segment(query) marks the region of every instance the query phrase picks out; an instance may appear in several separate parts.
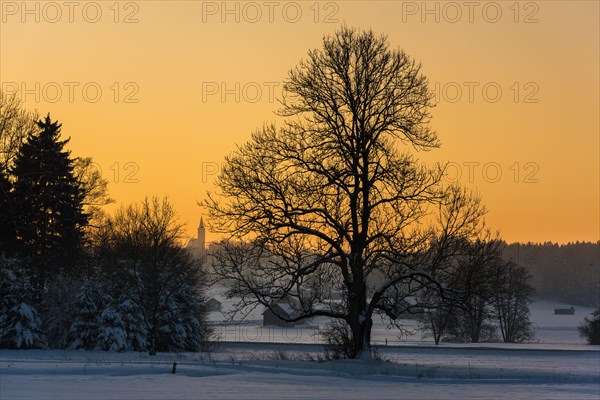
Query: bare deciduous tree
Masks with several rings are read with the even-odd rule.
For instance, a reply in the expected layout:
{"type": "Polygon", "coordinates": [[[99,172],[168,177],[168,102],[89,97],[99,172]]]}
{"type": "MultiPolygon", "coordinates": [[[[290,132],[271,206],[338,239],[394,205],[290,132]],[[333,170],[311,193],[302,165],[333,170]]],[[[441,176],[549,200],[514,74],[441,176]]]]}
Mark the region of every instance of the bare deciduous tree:
{"type": "Polygon", "coordinates": [[[17,96],[4,93],[0,89],[0,207],[2,211],[0,215],[0,252],[10,256],[15,250],[16,230],[16,215],[14,203],[11,198],[12,185],[14,181],[14,177],[11,172],[17,154],[26,137],[37,128],[35,121],[39,118],[36,113],[29,112],[24,109],[20,100],[17,96]]]}
{"type": "Polygon", "coordinates": [[[252,139],[227,158],[216,182],[219,192],[211,193],[203,204],[210,212],[212,231],[228,233],[236,242],[225,243],[217,254],[217,273],[230,284],[229,296],[240,298],[239,310],[262,304],[275,312],[274,303],[287,298],[297,311],[289,320],[298,320],[314,316],[325,316],[347,322],[352,336],[351,357],[370,357],[370,338],[373,314],[379,313],[394,320],[415,305],[401,301],[425,287],[443,288],[438,279],[455,249],[455,242],[477,236],[484,211],[477,197],[460,188],[443,186],[444,167],[439,165],[430,168],[418,163],[411,151],[425,151],[439,147],[437,134],[428,127],[433,96],[418,64],[401,50],[391,50],[385,37],[344,27],[333,35],[324,37],[323,49],[309,51],[308,58],[291,71],[286,81],[280,114],[286,121],[281,129],[269,124],[253,134],[252,139]],[[342,301],[329,301],[331,291],[341,293],[342,301]]]}
{"type": "Polygon", "coordinates": [[[32,132],[38,129],[35,122],[39,119],[37,113],[25,110],[21,101],[16,95],[10,95],[0,91],[0,167],[3,173],[8,176],[17,154],[26,137],[32,132]]]}
{"type": "MultiPolygon", "coordinates": [[[[486,236],[470,243],[465,243],[465,253],[453,277],[451,287],[461,294],[455,306],[454,313],[454,335],[468,338],[471,342],[476,343],[480,341],[482,332],[485,325],[490,319],[492,314],[491,301],[494,291],[494,275],[498,265],[502,263],[501,258],[502,243],[498,237],[494,238],[487,231],[486,236]]],[[[492,337],[484,337],[483,340],[488,340],[492,337]]]]}
{"type": "Polygon", "coordinates": [[[494,306],[495,316],[499,325],[502,336],[504,342],[514,343],[518,343],[530,340],[534,337],[534,330],[529,318],[530,311],[528,306],[534,293],[534,289],[530,284],[531,274],[523,267],[511,261],[497,265],[496,279],[494,283],[494,288],[492,300],[494,306]]]}
{"type": "Polygon", "coordinates": [[[84,195],[84,199],[83,203],[84,209],[90,220],[89,226],[96,226],[102,216],[102,207],[114,202],[114,199],[110,198],[108,194],[108,181],[104,178],[99,170],[95,167],[91,157],[79,157],[74,160],[74,168],[73,173],[77,180],[80,188],[84,195]]]}
{"type": "Polygon", "coordinates": [[[447,332],[450,325],[455,317],[455,307],[446,305],[438,299],[438,307],[425,310],[419,317],[419,329],[423,330],[425,333],[430,332],[435,344],[438,345],[443,337],[447,332]]]}

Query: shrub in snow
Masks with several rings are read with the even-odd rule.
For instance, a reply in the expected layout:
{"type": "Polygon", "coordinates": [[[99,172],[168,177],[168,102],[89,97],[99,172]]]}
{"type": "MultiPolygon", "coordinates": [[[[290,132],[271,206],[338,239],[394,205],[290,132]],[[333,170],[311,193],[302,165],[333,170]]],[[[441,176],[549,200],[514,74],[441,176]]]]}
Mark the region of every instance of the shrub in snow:
{"type": "Polygon", "coordinates": [[[157,351],[202,351],[203,334],[201,321],[204,305],[199,296],[190,285],[183,283],[175,294],[166,291],[160,299],[160,311],[158,312],[153,326],[149,327],[149,340],[154,343],[154,349],[157,351]]]}
{"type": "Polygon", "coordinates": [[[77,299],[75,305],[77,310],[67,336],[67,347],[75,349],[95,349],[97,340],[100,333],[100,326],[98,322],[99,311],[103,308],[101,304],[101,295],[93,284],[89,282],[84,282],[81,287],[77,295],[77,299]]]}
{"type": "MultiPolygon", "coordinates": [[[[483,323],[481,327],[480,339],[478,340],[481,342],[498,342],[499,340],[498,331],[498,327],[491,323],[483,323]]],[[[530,336],[530,339],[534,337],[530,336]]]]}
{"type": "MultiPolygon", "coordinates": [[[[66,326],[60,340],[56,340],[57,347],[66,348],[113,351],[147,351],[147,332],[144,328],[143,315],[139,308],[124,294],[118,294],[100,275],[94,278],[82,283],[69,300],[61,304],[55,304],[56,308],[52,313],[57,315],[48,323],[55,327],[66,326]],[[62,311],[63,316],[59,317],[62,311]]],[[[62,294],[63,289],[55,291],[62,294]]],[[[56,336],[60,336],[57,331],[56,336]]]]}
{"type": "Polygon", "coordinates": [[[328,323],[320,333],[325,340],[326,358],[329,359],[349,359],[354,358],[353,347],[352,332],[349,325],[343,320],[338,319],[334,319],[328,323]]]}
{"type": "Polygon", "coordinates": [[[185,347],[186,331],[180,314],[178,305],[169,293],[165,293],[160,299],[161,306],[159,311],[156,315],[155,322],[150,331],[150,340],[153,344],[153,348],[157,351],[172,351],[183,350],[185,347]]]}
{"type": "Polygon", "coordinates": [[[72,322],[74,321],[78,306],[77,299],[82,281],[60,274],[53,277],[48,281],[45,294],[40,308],[40,312],[42,319],[42,323],[46,332],[46,337],[50,348],[67,348],[67,338],[72,322]]]}
{"type": "Polygon", "coordinates": [[[203,345],[210,333],[202,322],[205,318],[206,311],[206,307],[203,296],[198,288],[191,285],[186,285],[176,297],[179,304],[179,312],[181,316],[182,325],[185,330],[185,341],[182,348],[188,351],[199,351],[203,350],[203,345]]]}
{"type": "Polygon", "coordinates": [[[128,298],[124,297],[116,304],[116,309],[121,319],[126,336],[127,350],[130,351],[147,351],[147,331],[144,325],[142,311],[128,298]]]}
{"type": "Polygon", "coordinates": [[[585,338],[590,345],[600,345],[600,309],[592,312],[591,316],[585,317],[583,322],[578,328],[581,337],[585,338]]]}
{"type": "Polygon", "coordinates": [[[127,333],[121,316],[109,304],[101,313],[98,319],[98,323],[99,327],[98,331],[98,335],[96,343],[96,348],[108,351],[117,351],[122,352],[128,350],[127,333]]]}
{"type": "Polygon", "coordinates": [[[46,344],[41,326],[41,321],[35,308],[26,303],[20,303],[16,304],[0,317],[0,347],[5,348],[25,349],[38,348],[45,348],[46,344]]]}
{"type": "Polygon", "coordinates": [[[29,277],[23,268],[21,268],[15,260],[7,260],[3,256],[0,260],[0,348],[24,349],[35,348],[43,348],[47,346],[45,335],[41,327],[41,321],[36,308],[32,305],[34,292],[31,286],[29,277]]]}

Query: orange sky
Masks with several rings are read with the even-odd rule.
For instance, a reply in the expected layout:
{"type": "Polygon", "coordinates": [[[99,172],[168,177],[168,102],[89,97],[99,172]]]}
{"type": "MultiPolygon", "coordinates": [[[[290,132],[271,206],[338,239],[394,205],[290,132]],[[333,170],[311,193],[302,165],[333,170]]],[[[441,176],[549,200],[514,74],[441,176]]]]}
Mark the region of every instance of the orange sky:
{"type": "Polygon", "coordinates": [[[5,92],[17,91],[27,106],[63,122],[63,134],[72,137],[70,147],[76,156],[92,156],[110,183],[110,191],[117,204],[138,201],[148,194],[168,195],[193,234],[202,212],[195,203],[203,197],[225,155],[250,138],[250,134],[264,123],[275,120],[276,95],[286,74],[312,48],[321,47],[323,34],[334,32],[342,23],[387,34],[391,45],[400,47],[421,63],[440,101],[433,111],[433,124],[442,142],[442,148],[421,156],[424,161],[449,160],[461,181],[479,190],[489,211],[486,221],[508,241],[595,241],[600,239],[599,114],[599,1],[554,1],[414,2],[410,1],[268,2],[154,1],[41,2],[1,1],[0,6],[0,80],[5,92]]]}

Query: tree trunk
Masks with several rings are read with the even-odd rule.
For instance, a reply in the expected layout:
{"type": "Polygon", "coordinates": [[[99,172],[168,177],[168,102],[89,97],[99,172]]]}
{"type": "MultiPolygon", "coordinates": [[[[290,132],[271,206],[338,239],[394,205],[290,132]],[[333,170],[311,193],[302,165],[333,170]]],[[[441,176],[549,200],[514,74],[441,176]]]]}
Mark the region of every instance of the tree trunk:
{"type": "Polygon", "coordinates": [[[353,349],[352,350],[352,358],[368,359],[372,359],[371,347],[370,343],[372,324],[372,319],[369,315],[364,321],[360,321],[360,315],[351,325],[353,349]]]}
{"type": "Polygon", "coordinates": [[[349,290],[349,295],[348,299],[349,307],[349,323],[352,334],[352,348],[350,354],[351,358],[371,358],[370,338],[372,325],[372,316],[367,310],[368,306],[367,299],[367,290],[366,285],[362,277],[363,271],[361,259],[357,259],[351,269],[355,278],[349,290]]]}
{"type": "Polygon", "coordinates": [[[155,319],[153,319],[153,323],[151,328],[148,332],[149,336],[149,355],[151,356],[155,356],[157,351],[156,346],[156,340],[157,336],[156,327],[156,323],[155,319]]]}

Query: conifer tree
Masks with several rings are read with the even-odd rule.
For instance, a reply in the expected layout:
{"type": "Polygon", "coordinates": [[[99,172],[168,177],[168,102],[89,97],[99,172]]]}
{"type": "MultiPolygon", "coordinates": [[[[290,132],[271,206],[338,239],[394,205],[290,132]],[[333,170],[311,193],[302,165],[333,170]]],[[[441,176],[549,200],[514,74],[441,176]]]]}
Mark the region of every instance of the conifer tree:
{"type": "Polygon", "coordinates": [[[142,204],[121,208],[114,217],[108,220],[106,229],[98,231],[98,266],[114,284],[115,293],[122,292],[115,308],[124,323],[130,350],[144,345],[152,355],[159,351],[199,351],[205,338],[205,305],[204,300],[205,276],[200,262],[193,259],[188,251],[178,243],[183,228],[177,221],[175,210],[165,197],[162,201],[155,197],[143,200],[142,204]]]}
{"type": "Polygon", "coordinates": [[[99,331],[96,343],[96,348],[107,351],[118,351],[120,352],[128,350],[127,338],[127,334],[123,320],[121,316],[110,303],[102,311],[98,318],[99,331]]]}
{"type": "Polygon", "coordinates": [[[12,186],[8,176],[4,170],[0,170],[0,210],[3,210],[0,214],[0,255],[3,254],[8,257],[12,256],[14,253],[15,240],[16,234],[15,230],[14,209],[13,200],[11,196],[12,186]]]}
{"type": "Polygon", "coordinates": [[[36,307],[32,305],[33,291],[26,273],[20,265],[18,260],[6,258],[0,254],[0,348],[26,349],[31,348],[45,348],[47,344],[44,331],[41,327],[41,320],[36,307]]]}
{"type": "Polygon", "coordinates": [[[600,345],[600,309],[599,309],[592,312],[591,315],[585,317],[583,322],[577,327],[581,337],[585,338],[590,345],[600,345]]]}
{"type": "Polygon", "coordinates": [[[65,147],[69,140],[60,140],[61,125],[56,121],[52,122],[49,115],[45,119],[37,121],[38,131],[29,134],[26,141],[21,147],[17,155],[12,173],[15,180],[12,196],[16,207],[16,231],[17,249],[30,271],[39,301],[45,283],[50,275],[65,271],[72,274],[82,247],[83,237],[83,230],[89,218],[83,211],[84,196],[73,173],[73,160],[65,147]]]}
{"type": "Polygon", "coordinates": [[[68,347],[75,349],[85,349],[90,350],[96,348],[100,333],[99,317],[104,305],[102,303],[102,295],[96,286],[91,282],[84,282],[81,287],[77,295],[76,306],[77,311],[75,315],[67,336],[68,347]]]}
{"type": "Polygon", "coordinates": [[[120,317],[127,336],[127,350],[132,351],[145,351],[148,345],[147,338],[147,331],[143,323],[143,312],[131,300],[124,295],[121,300],[117,303],[116,310],[120,317]]]}

